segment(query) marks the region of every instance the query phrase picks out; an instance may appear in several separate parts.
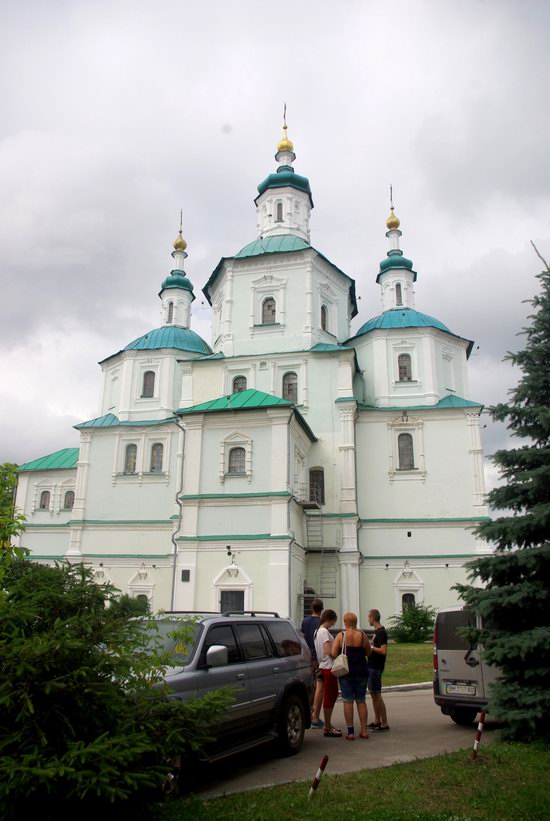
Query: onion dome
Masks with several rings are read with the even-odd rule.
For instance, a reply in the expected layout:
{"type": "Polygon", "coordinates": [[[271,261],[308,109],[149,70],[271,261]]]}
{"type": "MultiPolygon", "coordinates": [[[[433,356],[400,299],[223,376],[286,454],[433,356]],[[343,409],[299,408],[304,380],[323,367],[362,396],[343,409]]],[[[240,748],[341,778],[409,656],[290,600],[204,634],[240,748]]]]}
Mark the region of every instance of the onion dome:
{"type": "Polygon", "coordinates": [[[184,272],[177,270],[173,270],[164,280],[161,285],[161,293],[163,290],[177,288],[187,290],[193,292],[193,287],[191,281],[185,276],[184,272]]]}
{"type": "Polygon", "coordinates": [[[185,251],[187,247],[187,244],[185,240],[182,235],[182,230],[181,227],[178,236],[174,242],[173,245],[175,251],[185,251]]]}
{"type": "Polygon", "coordinates": [[[294,148],[292,141],[288,139],[287,127],[286,122],[283,127],[283,133],[282,137],[277,146],[277,151],[280,152],[284,151],[293,152],[294,148]]]}
{"type": "Polygon", "coordinates": [[[400,227],[400,222],[397,216],[395,215],[393,206],[391,207],[391,211],[386,221],[386,225],[389,230],[396,230],[400,227]]]}

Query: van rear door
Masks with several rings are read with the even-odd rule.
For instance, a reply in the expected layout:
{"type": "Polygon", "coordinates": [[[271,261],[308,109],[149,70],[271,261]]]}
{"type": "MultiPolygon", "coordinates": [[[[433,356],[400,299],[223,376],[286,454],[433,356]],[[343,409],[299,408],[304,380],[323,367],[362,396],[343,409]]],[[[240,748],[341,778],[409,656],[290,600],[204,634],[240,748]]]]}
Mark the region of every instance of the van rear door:
{"type": "Polygon", "coordinates": [[[471,648],[467,640],[458,634],[458,628],[477,626],[475,615],[472,611],[464,610],[450,610],[439,612],[436,621],[437,643],[437,672],[440,696],[452,699],[455,704],[459,705],[461,701],[468,702],[485,698],[479,650],[471,648]]]}

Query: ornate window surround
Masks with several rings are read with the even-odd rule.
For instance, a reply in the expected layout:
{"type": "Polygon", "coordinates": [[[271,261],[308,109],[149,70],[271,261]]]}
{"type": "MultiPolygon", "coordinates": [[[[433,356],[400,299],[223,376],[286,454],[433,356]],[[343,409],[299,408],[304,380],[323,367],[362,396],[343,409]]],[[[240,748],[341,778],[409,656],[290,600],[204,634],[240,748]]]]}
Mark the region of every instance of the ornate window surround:
{"type": "Polygon", "coordinates": [[[220,483],[223,484],[228,476],[231,479],[237,479],[246,478],[250,485],[252,478],[252,439],[245,434],[235,431],[222,439],[220,443],[219,476],[220,483]],[[245,451],[245,470],[244,474],[229,474],[229,453],[232,447],[242,447],[245,451]]]}
{"type": "Polygon", "coordinates": [[[421,604],[424,600],[424,583],[420,576],[411,568],[408,560],[406,560],[403,567],[393,579],[394,599],[394,613],[399,616],[402,612],[402,596],[406,593],[412,593],[415,595],[416,603],[421,604]]]}
{"type": "Polygon", "coordinates": [[[134,399],[138,404],[147,403],[158,401],[159,395],[160,369],[160,359],[153,359],[149,358],[144,361],[139,361],[135,363],[134,380],[134,399]],[[143,396],[142,392],[144,384],[144,374],[148,371],[155,373],[153,396],[143,396]]]}
{"type": "Polygon", "coordinates": [[[253,605],[253,584],[250,578],[238,564],[233,562],[227,566],[213,579],[212,586],[212,606],[214,611],[219,610],[220,596],[221,592],[226,591],[240,591],[244,592],[244,610],[251,610],[253,605]]]}
{"type": "Polygon", "coordinates": [[[170,448],[171,434],[165,431],[161,432],[153,430],[145,431],[136,430],[135,432],[122,432],[117,435],[112,476],[112,484],[123,483],[136,483],[140,485],[144,482],[164,482],[168,484],[170,473],[170,448]],[[133,443],[137,446],[136,471],[133,475],[124,473],[126,446],[133,443]],[[150,472],[151,451],[153,444],[163,444],[163,470],[150,472]]]}
{"type": "Polygon", "coordinates": [[[280,332],[281,327],[285,325],[286,319],[286,303],[285,296],[288,279],[277,277],[270,273],[267,273],[250,283],[250,297],[251,301],[250,308],[249,326],[252,332],[269,333],[270,330],[280,332]],[[270,297],[274,298],[276,305],[276,322],[272,324],[262,324],[262,308],[264,300],[270,297]]]}
{"type": "Polygon", "coordinates": [[[402,339],[401,342],[391,345],[391,370],[393,387],[406,390],[411,387],[418,388],[421,384],[419,377],[418,348],[416,343],[402,339]],[[411,361],[411,381],[400,381],[399,376],[399,354],[409,354],[411,361]]]}
{"type": "Polygon", "coordinates": [[[419,480],[424,481],[426,475],[423,434],[423,422],[420,418],[410,416],[405,409],[400,416],[388,421],[387,425],[388,431],[388,461],[389,465],[388,474],[390,481],[399,480],[419,480]],[[415,468],[408,470],[399,470],[399,459],[398,438],[400,433],[408,433],[412,436],[415,468]]]}

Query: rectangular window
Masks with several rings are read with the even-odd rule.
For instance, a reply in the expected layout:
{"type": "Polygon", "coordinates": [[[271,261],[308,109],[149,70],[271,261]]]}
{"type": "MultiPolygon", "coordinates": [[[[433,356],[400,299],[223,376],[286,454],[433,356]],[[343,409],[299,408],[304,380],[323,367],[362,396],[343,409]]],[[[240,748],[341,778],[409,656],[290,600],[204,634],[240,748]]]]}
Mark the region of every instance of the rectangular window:
{"type": "Polygon", "coordinates": [[[267,644],[262,633],[259,625],[253,624],[240,624],[236,626],[239,639],[246,660],[256,659],[269,657],[273,654],[270,649],[268,650],[267,644]]]}

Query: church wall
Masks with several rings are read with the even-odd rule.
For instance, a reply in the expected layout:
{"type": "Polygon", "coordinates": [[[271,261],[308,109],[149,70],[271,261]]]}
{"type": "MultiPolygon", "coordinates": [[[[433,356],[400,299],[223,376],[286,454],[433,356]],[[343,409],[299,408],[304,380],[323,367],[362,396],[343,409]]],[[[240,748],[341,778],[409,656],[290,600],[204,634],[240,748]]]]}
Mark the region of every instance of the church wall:
{"type": "Polygon", "coordinates": [[[362,457],[358,459],[359,512],[362,518],[386,518],[467,517],[486,514],[484,506],[474,507],[474,466],[469,450],[470,445],[465,414],[460,411],[433,411],[419,413],[409,413],[407,422],[401,424],[401,418],[389,412],[361,412],[357,426],[357,448],[362,457]],[[416,471],[398,471],[397,436],[403,431],[412,433],[414,442],[416,471]],[[393,466],[395,471],[391,482],[389,474],[393,466]]]}
{"type": "Polygon", "coordinates": [[[84,519],[142,520],[167,520],[177,511],[174,501],[176,490],[179,484],[177,450],[179,432],[174,425],[166,426],[117,428],[107,432],[95,431],[91,443],[84,519]],[[129,443],[136,443],[138,447],[137,470],[142,466],[148,471],[151,446],[158,441],[164,443],[163,466],[167,473],[124,476],[123,471],[124,448],[129,443]]]}

